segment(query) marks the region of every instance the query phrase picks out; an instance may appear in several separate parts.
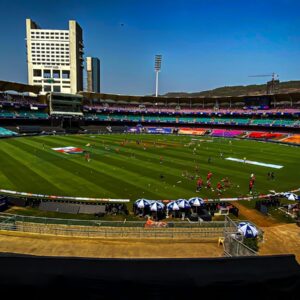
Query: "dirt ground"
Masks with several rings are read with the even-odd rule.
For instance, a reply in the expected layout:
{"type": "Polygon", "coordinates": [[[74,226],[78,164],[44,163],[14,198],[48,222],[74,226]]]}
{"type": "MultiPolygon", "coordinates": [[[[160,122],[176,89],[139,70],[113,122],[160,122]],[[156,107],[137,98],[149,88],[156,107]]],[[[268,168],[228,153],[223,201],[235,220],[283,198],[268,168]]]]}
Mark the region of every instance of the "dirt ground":
{"type": "Polygon", "coordinates": [[[62,237],[23,233],[14,233],[0,232],[0,252],[8,252],[37,255],[58,256],[97,257],[95,258],[180,258],[213,257],[221,257],[223,254],[223,246],[218,246],[217,239],[205,240],[166,240],[162,239],[152,240],[128,240],[116,239],[112,240],[104,239],[62,237]]]}
{"type": "Polygon", "coordinates": [[[297,260],[300,265],[300,228],[295,224],[283,224],[285,225],[280,225],[269,227],[263,227],[264,234],[264,238],[262,243],[260,243],[260,248],[259,255],[276,254],[295,254],[297,260]]]}
{"type": "Polygon", "coordinates": [[[276,220],[270,216],[266,216],[256,210],[247,208],[240,203],[233,204],[238,208],[240,213],[245,216],[248,220],[252,222],[261,228],[264,232],[264,237],[263,242],[260,243],[259,255],[285,254],[295,254],[297,260],[300,265],[300,228],[295,224],[286,224],[280,223],[276,220]]]}
{"type": "MultiPolygon", "coordinates": [[[[0,252],[5,252],[51,256],[68,256],[85,257],[108,258],[188,258],[211,257],[219,257],[223,256],[223,247],[217,245],[217,239],[203,240],[182,240],[152,239],[142,240],[132,239],[128,240],[120,239],[72,238],[74,237],[64,237],[26,233],[4,232],[0,232],[0,252]]],[[[295,224],[286,224],[274,226],[261,227],[264,232],[264,239],[260,244],[259,255],[286,254],[294,254],[299,264],[300,262],[300,228],[295,224]]]]}
{"type": "Polygon", "coordinates": [[[257,225],[259,227],[268,227],[277,225],[281,224],[279,222],[270,216],[266,216],[261,213],[258,211],[257,210],[248,208],[241,204],[242,203],[235,202],[234,205],[235,206],[239,209],[239,213],[244,216],[250,221],[257,225]]]}

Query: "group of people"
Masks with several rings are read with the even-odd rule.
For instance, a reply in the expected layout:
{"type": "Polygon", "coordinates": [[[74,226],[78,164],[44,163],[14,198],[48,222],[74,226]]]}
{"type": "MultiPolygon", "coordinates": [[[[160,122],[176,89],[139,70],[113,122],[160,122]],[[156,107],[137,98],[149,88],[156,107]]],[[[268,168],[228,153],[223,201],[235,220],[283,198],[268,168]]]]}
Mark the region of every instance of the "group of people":
{"type": "MultiPolygon", "coordinates": [[[[224,188],[230,187],[230,182],[227,176],[220,181],[217,182],[217,184],[216,189],[219,195],[223,192],[224,188]]],[[[213,173],[210,171],[209,171],[206,178],[206,184],[205,188],[208,189],[212,189],[211,178],[212,180],[213,173]]],[[[200,192],[203,187],[203,180],[200,176],[197,181],[196,188],[196,192],[200,192]]]]}

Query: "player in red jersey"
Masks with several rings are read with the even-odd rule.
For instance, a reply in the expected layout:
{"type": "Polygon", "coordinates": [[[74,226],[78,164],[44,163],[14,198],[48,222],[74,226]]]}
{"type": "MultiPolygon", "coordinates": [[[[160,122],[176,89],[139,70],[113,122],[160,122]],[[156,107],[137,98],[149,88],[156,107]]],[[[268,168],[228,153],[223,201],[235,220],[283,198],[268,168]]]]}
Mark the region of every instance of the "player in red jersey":
{"type": "Polygon", "coordinates": [[[88,162],[90,162],[90,154],[87,150],[85,153],[85,160],[88,162]]]}
{"type": "Polygon", "coordinates": [[[217,190],[219,194],[221,194],[223,187],[221,183],[219,181],[217,184],[217,190]]]}
{"type": "Polygon", "coordinates": [[[213,176],[212,172],[209,171],[207,175],[207,180],[211,180],[212,174],[213,176]]]}
{"type": "Polygon", "coordinates": [[[249,193],[252,194],[253,184],[254,186],[254,181],[251,179],[249,182],[249,193]]]}
{"type": "Polygon", "coordinates": [[[209,189],[211,188],[211,184],[210,180],[207,180],[206,184],[206,188],[209,189]]]}
{"type": "Polygon", "coordinates": [[[203,181],[201,177],[197,180],[197,185],[196,192],[198,192],[202,189],[203,181]]]}

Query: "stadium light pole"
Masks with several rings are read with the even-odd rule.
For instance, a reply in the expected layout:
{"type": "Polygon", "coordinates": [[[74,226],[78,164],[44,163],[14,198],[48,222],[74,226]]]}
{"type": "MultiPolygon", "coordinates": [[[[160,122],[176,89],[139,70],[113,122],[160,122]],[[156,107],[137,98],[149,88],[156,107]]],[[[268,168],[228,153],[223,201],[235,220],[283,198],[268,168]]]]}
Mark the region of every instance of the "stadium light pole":
{"type": "Polygon", "coordinates": [[[161,68],[162,55],[155,55],[155,65],[156,81],[156,97],[158,97],[158,73],[160,72],[161,68]]]}

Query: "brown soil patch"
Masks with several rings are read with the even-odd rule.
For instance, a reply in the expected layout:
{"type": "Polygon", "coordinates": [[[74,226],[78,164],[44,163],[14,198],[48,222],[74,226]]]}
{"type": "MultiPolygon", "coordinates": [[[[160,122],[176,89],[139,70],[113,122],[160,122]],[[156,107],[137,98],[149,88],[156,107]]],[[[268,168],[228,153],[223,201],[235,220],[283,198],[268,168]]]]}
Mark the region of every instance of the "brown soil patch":
{"type": "Polygon", "coordinates": [[[74,238],[23,233],[9,232],[0,232],[0,252],[7,252],[49,256],[68,256],[85,257],[108,258],[180,258],[213,257],[219,257],[223,256],[223,247],[217,245],[217,239],[203,240],[168,240],[164,239],[154,240],[141,240],[137,239],[133,240],[115,239],[74,238]]]}
{"type": "Polygon", "coordinates": [[[263,242],[260,243],[260,248],[259,253],[260,255],[277,254],[294,254],[299,264],[300,262],[300,228],[295,224],[286,224],[282,225],[262,228],[264,232],[264,237],[263,242]]]}
{"type": "Polygon", "coordinates": [[[255,224],[260,227],[268,227],[277,225],[282,224],[275,219],[270,216],[266,216],[258,211],[254,209],[246,207],[239,202],[235,202],[234,205],[239,209],[239,213],[247,218],[247,219],[255,224]]]}

